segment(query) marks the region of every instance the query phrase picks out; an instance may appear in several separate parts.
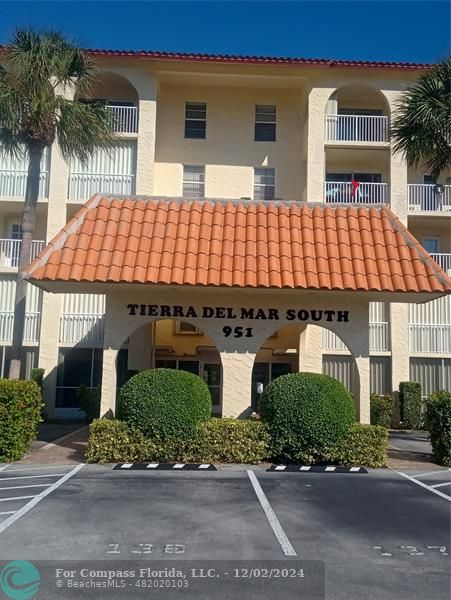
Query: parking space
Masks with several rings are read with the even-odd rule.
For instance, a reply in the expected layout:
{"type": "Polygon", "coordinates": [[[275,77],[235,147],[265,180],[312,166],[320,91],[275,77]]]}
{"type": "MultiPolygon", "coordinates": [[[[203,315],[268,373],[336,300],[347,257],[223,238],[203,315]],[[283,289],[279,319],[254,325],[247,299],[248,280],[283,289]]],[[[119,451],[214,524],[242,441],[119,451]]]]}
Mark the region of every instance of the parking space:
{"type": "MultiPolygon", "coordinates": [[[[322,561],[325,565],[327,598],[349,600],[366,596],[379,600],[403,598],[441,600],[449,597],[449,501],[391,470],[377,470],[366,473],[267,472],[263,469],[232,468],[215,471],[181,471],[113,470],[112,466],[85,465],[2,532],[0,527],[1,558],[17,557],[28,560],[183,560],[287,561],[295,559],[322,561]]],[[[12,469],[0,473],[2,494],[28,495],[27,491],[6,490],[17,485],[48,485],[51,480],[60,481],[62,471],[27,471],[25,476],[36,479],[13,480],[22,474],[12,469]]],[[[7,500],[1,506],[16,508],[15,501],[7,500]]],[[[440,471],[440,477],[449,475],[449,471],[440,471]]]]}
{"type": "Polygon", "coordinates": [[[38,503],[42,499],[64,482],[73,469],[73,465],[29,467],[18,465],[5,465],[0,471],[0,533],[8,528],[19,518],[38,503]]]}

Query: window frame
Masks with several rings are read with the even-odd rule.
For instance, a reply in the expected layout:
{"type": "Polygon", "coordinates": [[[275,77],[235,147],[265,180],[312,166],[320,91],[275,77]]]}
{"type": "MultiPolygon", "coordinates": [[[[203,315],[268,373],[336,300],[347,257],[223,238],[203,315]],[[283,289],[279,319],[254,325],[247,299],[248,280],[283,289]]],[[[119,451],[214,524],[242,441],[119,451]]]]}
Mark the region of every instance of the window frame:
{"type": "MultiPolygon", "coordinates": [[[[205,140],[207,137],[207,102],[189,101],[185,101],[184,126],[184,139],[197,140],[205,140]],[[189,128],[188,123],[192,122],[199,123],[204,123],[203,132],[203,136],[189,135],[187,133],[189,128]],[[187,113],[191,109],[188,107],[193,107],[196,106],[204,106],[204,118],[188,117],[187,113]]],[[[191,108],[192,111],[196,109],[191,108]]]]}
{"type": "Polygon", "coordinates": [[[204,334],[203,333],[199,328],[192,324],[186,321],[182,321],[176,320],[174,323],[174,334],[177,335],[190,335],[201,336],[204,334]],[[190,325],[195,328],[194,329],[193,331],[183,331],[180,326],[184,324],[190,325]]]}
{"type": "MultiPolygon", "coordinates": [[[[205,174],[206,170],[205,165],[201,165],[183,164],[182,179],[182,196],[188,198],[196,199],[197,198],[205,198],[205,174]],[[186,176],[185,170],[190,168],[195,169],[199,169],[199,173],[202,177],[202,181],[197,182],[188,180],[184,177],[186,176]],[[191,194],[185,192],[185,185],[189,185],[193,186],[197,184],[201,187],[202,193],[200,194],[191,194]]],[[[195,172],[193,170],[193,175],[195,172]]]]}
{"type": "Polygon", "coordinates": [[[273,201],[276,197],[276,169],[273,167],[254,167],[253,174],[253,200],[262,202],[263,201],[273,201]],[[256,179],[257,171],[273,171],[273,183],[271,184],[263,183],[265,184],[256,183],[256,179]],[[272,197],[268,198],[256,198],[256,188],[263,189],[270,188],[273,187],[273,193],[272,197]]]}
{"type": "MultiPolygon", "coordinates": [[[[271,143],[277,141],[277,105],[267,104],[255,104],[254,129],[254,142],[266,142],[271,143]],[[263,128],[258,126],[269,126],[273,126],[273,139],[258,139],[257,133],[259,129],[263,128]],[[261,116],[265,114],[264,110],[260,110],[258,109],[268,108],[270,107],[274,109],[274,120],[270,120],[262,119],[261,116]]],[[[271,116],[268,112],[267,114],[271,116]]]]}

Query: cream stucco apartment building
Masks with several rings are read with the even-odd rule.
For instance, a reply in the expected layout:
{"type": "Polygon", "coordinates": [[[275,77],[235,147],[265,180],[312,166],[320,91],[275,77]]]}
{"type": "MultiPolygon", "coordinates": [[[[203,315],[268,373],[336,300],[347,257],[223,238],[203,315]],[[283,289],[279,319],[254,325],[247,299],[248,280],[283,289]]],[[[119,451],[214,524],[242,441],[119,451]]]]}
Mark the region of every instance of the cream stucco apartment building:
{"type": "MultiPolygon", "coordinates": [[[[56,144],[43,160],[34,256],[95,193],[195,199],[240,200],[246,202],[276,200],[348,205],[388,205],[447,274],[451,274],[451,170],[435,182],[428,173],[406,167],[402,157],[391,152],[387,131],[400,94],[429,66],[412,64],[247,57],[93,50],[101,78],[92,96],[106,101],[115,117],[117,140],[110,152],[100,151],[86,164],[63,161],[56,144]]],[[[36,365],[45,368],[48,413],[60,417],[78,417],[74,391],[78,384],[99,385],[102,372],[105,296],[98,293],[47,293],[29,283],[24,344],[24,376],[36,365]]],[[[451,295],[418,304],[371,302],[369,321],[371,391],[383,392],[396,390],[400,381],[421,381],[424,395],[438,389],[451,389],[451,295]]],[[[164,318],[137,331],[126,340],[117,357],[118,386],[128,372],[155,365],[186,369],[205,377],[210,387],[217,413],[221,413],[221,359],[211,339],[189,321],[164,318]]],[[[252,375],[252,400],[256,399],[266,383],[278,375],[295,369],[324,371],[342,380],[351,389],[354,376],[354,359],[342,340],[328,329],[311,324],[300,333],[296,326],[287,326],[268,338],[257,353],[252,375]]],[[[26,168],[24,161],[0,158],[0,356],[2,375],[6,374],[12,334],[12,314],[26,168]]],[[[66,89],[68,97],[78,92],[66,89]]]]}

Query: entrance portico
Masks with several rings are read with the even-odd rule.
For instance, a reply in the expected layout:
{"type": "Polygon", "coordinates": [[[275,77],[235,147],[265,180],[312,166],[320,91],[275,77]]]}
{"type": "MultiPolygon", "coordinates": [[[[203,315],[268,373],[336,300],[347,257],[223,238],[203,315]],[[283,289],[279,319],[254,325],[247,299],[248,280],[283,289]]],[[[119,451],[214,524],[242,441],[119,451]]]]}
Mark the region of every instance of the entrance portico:
{"type": "Polygon", "coordinates": [[[135,341],[134,353],[139,355],[142,344],[141,367],[155,364],[152,335],[136,336],[139,330],[151,332],[153,323],[169,319],[180,320],[202,330],[215,346],[222,365],[222,415],[236,417],[250,414],[252,373],[257,354],[265,341],[284,326],[297,325],[301,332],[298,349],[300,370],[315,370],[318,363],[310,334],[314,326],[326,327],[345,343],[355,362],[353,393],[360,421],[370,422],[369,305],[371,301],[394,302],[425,302],[451,291],[451,281],[391,211],[384,207],[338,207],[297,203],[254,203],[210,201],[205,202],[146,198],[111,198],[98,195],[92,198],[41,253],[28,269],[28,280],[48,291],[104,294],[106,298],[102,377],[101,415],[114,415],[118,383],[116,365],[119,352],[128,339],[135,341]]]}

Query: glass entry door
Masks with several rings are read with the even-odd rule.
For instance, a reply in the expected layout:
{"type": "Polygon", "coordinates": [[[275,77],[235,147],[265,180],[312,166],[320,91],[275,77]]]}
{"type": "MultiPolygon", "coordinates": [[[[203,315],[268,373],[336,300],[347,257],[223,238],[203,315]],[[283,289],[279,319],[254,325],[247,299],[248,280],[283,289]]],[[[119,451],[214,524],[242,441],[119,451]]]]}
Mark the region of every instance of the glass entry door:
{"type": "Polygon", "coordinates": [[[203,363],[203,377],[209,389],[212,400],[212,412],[217,415],[221,414],[221,365],[216,363],[203,363]]]}

